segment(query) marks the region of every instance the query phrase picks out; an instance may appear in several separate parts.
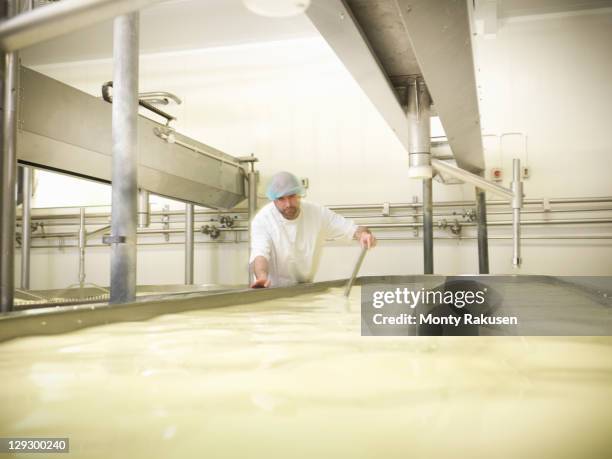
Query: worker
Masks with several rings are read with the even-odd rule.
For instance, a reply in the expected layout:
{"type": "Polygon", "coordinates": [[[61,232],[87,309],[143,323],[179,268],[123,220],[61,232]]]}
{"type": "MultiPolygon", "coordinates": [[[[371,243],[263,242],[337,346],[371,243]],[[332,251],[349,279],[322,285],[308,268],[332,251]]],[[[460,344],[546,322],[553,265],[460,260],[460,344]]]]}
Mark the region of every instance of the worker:
{"type": "Polygon", "coordinates": [[[376,245],[376,239],[367,227],[357,225],[325,207],[302,199],[305,193],[303,185],[296,176],[288,172],[279,172],[271,178],[266,194],[270,202],[259,211],[251,223],[251,244],[250,267],[254,277],[251,288],[277,287],[293,285],[299,283],[312,281],[317,269],[323,242],[327,239],[338,239],[343,238],[357,240],[362,247],[370,249],[376,245]]]}

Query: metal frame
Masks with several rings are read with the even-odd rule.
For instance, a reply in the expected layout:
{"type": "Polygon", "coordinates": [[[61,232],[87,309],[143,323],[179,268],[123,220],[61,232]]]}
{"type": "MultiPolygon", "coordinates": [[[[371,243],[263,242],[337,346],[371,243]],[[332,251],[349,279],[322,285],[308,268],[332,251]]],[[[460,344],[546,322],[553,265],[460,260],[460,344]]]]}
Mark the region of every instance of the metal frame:
{"type": "Polygon", "coordinates": [[[20,285],[21,289],[26,290],[30,289],[30,260],[31,236],[32,232],[31,223],[31,205],[32,197],[33,175],[33,169],[30,167],[23,167],[23,172],[22,193],[23,199],[22,203],[21,242],[21,274],[20,285]]]}
{"type": "MultiPolygon", "coordinates": [[[[128,305],[98,304],[76,305],[27,310],[0,316],[0,342],[24,336],[46,335],[66,333],[84,328],[107,323],[146,320],[169,312],[174,313],[255,303],[319,292],[345,286],[347,279],[297,285],[290,287],[266,289],[242,289],[227,291],[170,294],[142,297],[143,301],[134,302],[128,305]]],[[[585,299],[595,303],[604,316],[609,312],[608,304],[610,300],[602,295],[610,289],[603,287],[603,293],[599,283],[592,284],[577,277],[564,278],[537,275],[531,276],[485,276],[478,277],[479,283],[495,286],[499,280],[512,284],[522,284],[534,281],[572,289],[585,295],[585,299]]],[[[418,275],[420,276],[363,276],[356,279],[357,285],[378,284],[409,284],[431,288],[442,284],[450,278],[455,281],[463,278],[470,279],[470,276],[418,275]]],[[[343,303],[345,298],[338,294],[338,302],[343,303]]]]}
{"type": "MultiPolygon", "coordinates": [[[[424,265],[426,274],[433,271],[431,184],[431,162],[429,130],[429,116],[430,94],[435,103],[435,110],[443,125],[456,162],[464,170],[476,173],[485,170],[473,53],[471,44],[470,7],[468,1],[426,0],[381,0],[373,3],[356,0],[313,0],[306,14],[332,48],[400,141],[409,155],[409,176],[423,178],[424,234],[424,265]],[[419,84],[426,88],[427,97],[420,98],[419,84]],[[401,97],[403,93],[408,93],[405,102],[401,97]]],[[[515,245],[515,266],[520,264],[518,241],[515,245]]],[[[492,191],[483,178],[480,187],[492,191]]],[[[520,221],[520,213],[515,211],[515,221],[520,221]]],[[[511,199],[511,192],[502,194],[511,199]]],[[[486,215],[482,208],[478,215],[486,215]]],[[[486,240],[486,231],[480,232],[486,240]]]]}
{"type": "MultiPolygon", "coordinates": [[[[27,68],[21,67],[23,92],[21,107],[22,125],[19,134],[18,160],[23,163],[106,183],[112,182],[112,104],[27,68]]],[[[161,124],[143,116],[138,116],[139,163],[138,168],[138,187],[154,194],[213,208],[232,208],[246,198],[243,168],[236,158],[181,134],[161,124]],[[162,130],[168,134],[162,139],[156,132],[162,130]]]]}
{"type": "MultiPolygon", "coordinates": [[[[17,117],[19,85],[19,66],[17,50],[114,17],[115,101],[112,110],[112,171],[93,163],[94,177],[100,179],[96,170],[101,169],[105,181],[112,172],[113,190],[111,253],[111,303],[130,301],[135,298],[136,269],[136,230],[138,219],[137,193],[138,185],[138,89],[138,13],[133,12],[161,0],[68,0],[17,15],[17,1],[11,0],[8,4],[8,19],[0,22],[0,49],[7,53],[2,55],[3,75],[2,166],[0,177],[2,190],[0,205],[0,312],[7,312],[13,308],[14,286],[15,187],[17,160],[17,117]]],[[[41,151],[49,151],[53,148],[40,148],[41,135],[23,136],[21,146],[35,156],[41,151]]],[[[220,162],[234,164],[222,154],[217,156],[196,145],[192,153],[213,156],[220,162]]],[[[54,136],[72,124],[61,118],[59,128],[46,139],[55,147],[59,146],[54,136]]],[[[212,192],[206,199],[220,202],[219,207],[229,208],[236,204],[230,199],[224,202],[212,192]]],[[[75,162],[75,143],[68,142],[67,162],[75,162]]],[[[234,184],[239,187],[244,185],[240,167],[236,164],[237,169],[230,175],[241,177],[234,184]]],[[[201,192],[182,198],[197,203],[201,192]]],[[[221,175],[221,188],[233,185],[221,175]]],[[[37,164],[36,158],[22,158],[26,164],[37,164]]],[[[179,144],[191,149],[190,143],[179,140],[179,144]]],[[[63,170],[48,163],[40,166],[63,170]]],[[[167,141],[176,139],[169,131],[167,141]]],[[[245,193],[239,189],[237,194],[240,199],[245,193]]],[[[80,127],[78,118],[74,128],[78,131],[80,127]]],[[[154,177],[148,176],[148,181],[156,183],[154,177]]],[[[146,189],[155,191],[155,187],[145,186],[146,189]]]]}
{"type": "Polygon", "coordinates": [[[177,313],[192,310],[205,309],[272,300],[278,298],[290,297],[312,292],[323,291],[329,288],[343,286],[346,281],[336,280],[311,284],[303,284],[287,288],[261,289],[239,289],[231,291],[188,293],[144,296],[128,304],[110,304],[104,303],[41,308],[14,312],[10,314],[0,315],[0,342],[28,335],[43,335],[64,333],[92,326],[113,322],[134,321],[145,320],[168,312],[177,313]]]}

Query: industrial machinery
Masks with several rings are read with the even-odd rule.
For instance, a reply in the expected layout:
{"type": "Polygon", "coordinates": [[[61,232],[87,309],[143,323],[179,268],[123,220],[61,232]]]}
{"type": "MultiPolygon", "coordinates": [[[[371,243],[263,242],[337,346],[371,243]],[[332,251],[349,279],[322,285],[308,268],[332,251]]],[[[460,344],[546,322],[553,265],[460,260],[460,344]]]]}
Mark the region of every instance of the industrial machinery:
{"type": "MultiPolygon", "coordinates": [[[[257,177],[252,156],[236,158],[176,132],[172,126],[173,117],[152,104],[179,100],[174,96],[158,92],[138,95],[134,83],[137,79],[137,54],[132,37],[138,34],[137,10],[156,1],[120,2],[109,0],[92,0],[75,8],[68,1],[17,14],[0,25],[0,47],[15,58],[7,60],[5,106],[19,108],[21,126],[16,130],[15,110],[4,110],[5,150],[2,185],[6,191],[14,188],[16,164],[47,169],[113,184],[113,206],[111,223],[87,232],[89,217],[83,209],[79,214],[78,245],[80,253],[79,286],[84,287],[83,261],[88,239],[101,234],[113,253],[111,289],[120,293],[112,301],[121,302],[135,300],[135,250],[137,234],[160,232],[168,243],[171,232],[185,232],[185,284],[193,284],[193,254],[196,205],[219,210],[219,222],[205,220],[200,232],[214,241],[223,242],[222,234],[234,234],[236,243],[257,209],[257,177]],[[102,100],[19,65],[16,52],[23,47],[117,15],[131,20],[124,23],[117,19],[115,58],[118,69],[113,81],[104,84],[102,100]],[[183,228],[170,228],[170,213],[162,215],[162,229],[150,228],[149,192],[186,202],[183,228]],[[226,212],[248,197],[248,214],[240,222],[226,212]],[[139,105],[166,119],[163,124],[137,114],[139,105]]],[[[476,209],[470,209],[467,221],[438,219],[438,226],[459,237],[464,226],[477,226],[479,273],[489,273],[486,191],[500,195],[511,204],[513,235],[513,265],[520,267],[521,211],[523,204],[520,163],[516,159],[511,190],[483,179],[484,163],[471,41],[469,2],[387,0],[374,2],[354,0],[312,0],[305,12],[383,117],[408,153],[408,176],[423,180],[423,197],[412,222],[373,222],[373,227],[422,229],[425,274],[433,274],[434,204],[431,179],[437,174],[473,184],[476,188],[476,209]],[[441,118],[454,163],[431,155],[430,117],[435,113],[441,118]]],[[[13,254],[15,203],[5,191],[2,206],[2,304],[5,311],[13,307],[13,254]]],[[[31,245],[31,215],[25,192],[21,224],[22,288],[28,289],[28,252],[31,245]]],[[[23,188],[31,187],[31,172],[24,173],[23,188]]],[[[389,202],[383,216],[390,217],[389,202]]]]}

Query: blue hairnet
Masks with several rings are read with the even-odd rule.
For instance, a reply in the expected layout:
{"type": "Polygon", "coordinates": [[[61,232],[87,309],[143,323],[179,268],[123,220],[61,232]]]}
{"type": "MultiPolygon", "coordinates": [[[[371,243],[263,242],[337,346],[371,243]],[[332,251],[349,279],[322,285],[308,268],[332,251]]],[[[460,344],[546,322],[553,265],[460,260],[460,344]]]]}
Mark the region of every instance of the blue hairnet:
{"type": "Polygon", "coordinates": [[[294,175],[288,172],[279,172],[272,177],[266,191],[266,196],[272,201],[273,201],[282,197],[292,195],[298,195],[303,196],[305,192],[300,180],[294,175]]]}

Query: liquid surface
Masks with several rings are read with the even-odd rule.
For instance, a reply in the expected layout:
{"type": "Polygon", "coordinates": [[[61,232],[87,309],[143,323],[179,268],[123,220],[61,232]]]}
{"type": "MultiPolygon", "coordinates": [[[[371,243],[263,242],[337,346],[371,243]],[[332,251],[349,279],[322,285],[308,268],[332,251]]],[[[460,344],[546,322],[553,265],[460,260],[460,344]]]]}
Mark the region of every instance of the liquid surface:
{"type": "MultiPolygon", "coordinates": [[[[0,344],[0,436],[70,437],[70,454],[61,457],[111,458],[203,457],[270,458],[366,457],[575,458],[612,457],[612,338],[520,337],[360,337],[360,287],[353,287],[350,300],[344,300],[341,289],[247,305],[163,315],[148,321],[105,325],[57,336],[21,338],[0,344]]],[[[48,457],[43,454],[21,454],[17,457],[48,457]]]]}

